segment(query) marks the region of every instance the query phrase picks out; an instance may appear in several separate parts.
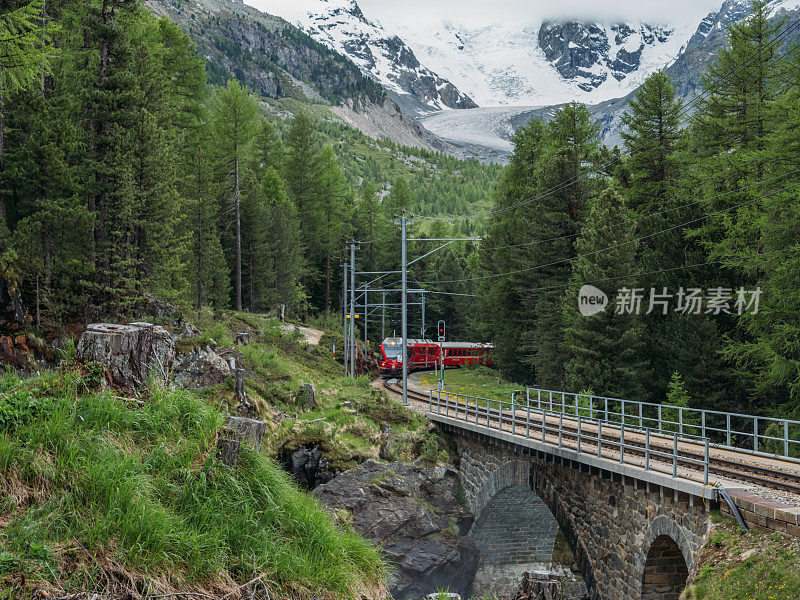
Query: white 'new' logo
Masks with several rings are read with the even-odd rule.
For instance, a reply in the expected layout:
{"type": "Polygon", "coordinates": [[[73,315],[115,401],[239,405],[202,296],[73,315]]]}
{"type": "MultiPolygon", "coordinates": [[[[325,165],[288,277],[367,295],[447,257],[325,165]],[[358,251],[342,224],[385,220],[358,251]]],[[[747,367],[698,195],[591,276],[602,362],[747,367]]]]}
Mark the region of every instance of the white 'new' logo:
{"type": "Polygon", "coordinates": [[[580,290],[578,296],[579,312],[585,316],[590,316],[603,311],[608,304],[609,300],[607,295],[601,290],[591,285],[583,285],[580,290]]]}

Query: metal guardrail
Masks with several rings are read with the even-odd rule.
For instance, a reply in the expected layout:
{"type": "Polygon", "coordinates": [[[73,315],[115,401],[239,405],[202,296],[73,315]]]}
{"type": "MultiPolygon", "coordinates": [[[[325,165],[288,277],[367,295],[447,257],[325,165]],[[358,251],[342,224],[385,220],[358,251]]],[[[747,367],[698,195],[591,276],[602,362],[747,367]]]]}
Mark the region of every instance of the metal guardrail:
{"type": "Polygon", "coordinates": [[[647,428],[661,435],[677,432],[681,438],[700,440],[709,438],[713,447],[749,452],[760,455],[798,460],[800,456],[800,421],[670,405],[634,401],[587,394],[574,393],[526,387],[525,398],[511,398],[519,403],[554,412],[599,419],[607,423],[631,425],[642,429],[647,428]]]}
{"type": "Polygon", "coordinates": [[[429,391],[428,413],[444,416],[529,439],[538,439],[555,447],[571,449],[581,453],[617,461],[621,464],[627,464],[679,478],[692,480],[679,472],[678,463],[688,463],[703,471],[703,484],[709,485],[710,442],[708,438],[685,440],[677,431],[666,434],[660,431],[657,436],[647,427],[632,427],[623,422],[616,424],[597,418],[569,414],[565,411],[557,411],[534,407],[531,402],[524,404],[518,402],[497,400],[447,392],[429,391]],[[703,449],[702,459],[686,453],[679,454],[679,444],[682,440],[702,445],[703,449]],[[630,454],[638,455],[639,459],[635,461],[630,454]],[[616,436],[609,439],[608,434],[616,436]]]}

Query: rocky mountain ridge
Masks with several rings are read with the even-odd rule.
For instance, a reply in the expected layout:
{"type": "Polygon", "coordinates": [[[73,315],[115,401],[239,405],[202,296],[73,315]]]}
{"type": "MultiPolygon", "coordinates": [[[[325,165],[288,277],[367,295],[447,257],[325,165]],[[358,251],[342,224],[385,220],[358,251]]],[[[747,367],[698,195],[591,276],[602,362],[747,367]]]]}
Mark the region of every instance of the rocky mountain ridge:
{"type": "Polygon", "coordinates": [[[421,64],[414,52],[399,36],[388,33],[379,23],[367,19],[355,0],[322,0],[311,10],[307,11],[299,23],[303,30],[316,40],[348,57],[361,68],[363,72],[380,83],[395,102],[407,111],[416,114],[449,108],[454,109],[473,108],[477,106],[470,97],[460,91],[449,81],[441,77],[421,64]]]}

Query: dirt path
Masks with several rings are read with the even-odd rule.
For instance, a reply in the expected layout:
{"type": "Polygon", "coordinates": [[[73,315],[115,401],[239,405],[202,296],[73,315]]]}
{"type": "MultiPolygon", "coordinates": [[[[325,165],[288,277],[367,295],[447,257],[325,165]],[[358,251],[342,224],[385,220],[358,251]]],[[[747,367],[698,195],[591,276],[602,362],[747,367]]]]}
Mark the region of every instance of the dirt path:
{"type": "Polygon", "coordinates": [[[305,326],[284,324],[280,326],[281,331],[286,334],[290,334],[297,330],[303,337],[305,342],[310,345],[319,345],[320,342],[325,332],[305,326]]]}

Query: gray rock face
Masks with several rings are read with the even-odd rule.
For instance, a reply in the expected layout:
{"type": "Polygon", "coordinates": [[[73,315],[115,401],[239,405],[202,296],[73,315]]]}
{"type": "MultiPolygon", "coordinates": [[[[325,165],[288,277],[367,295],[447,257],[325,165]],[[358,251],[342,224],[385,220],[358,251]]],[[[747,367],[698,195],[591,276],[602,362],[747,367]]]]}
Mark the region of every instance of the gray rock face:
{"type": "Polygon", "coordinates": [[[642,25],[635,29],[626,23],[610,26],[611,40],[605,27],[598,24],[573,21],[554,23],[544,23],[538,33],[538,43],[548,59],[565,78],[577,81],[580,88],[586,91],[591,91],[604,83],[610,73],[616,80],[620,81],[639,68],[643,49],[648,45],[665,42],[673,33],[670,29],[648,25],[642,25]],[[608,70],[595,71],[596,66],[606,67],[608,70]]]}
{"type": "Polygon", "coordinates": [[[209,347],[205,347],[194,350],[179,360],[174,368],[174,380],[177,385],[184,387],[205,387],[223,382],[230,376],[232,372],[228,361],[221,357],[209,347]]]}
{"type": "Polygon", "coordinates": [[[330,482],[315,489],[313,493],[331,509],[347,509],[352,515],[355,528],[371,541],[382,544],[382,550],[395,567],[396,577],[388,588],[394,600],[417,599],[443,588],[468,597],[478,562],[478,549],[467,535],[472,524],[472,515],[457,502],[458,479],[456,471],[442,466],[430,467],[400,463],[381,464],[375,461],[367,462],[336,477],[330,482]]]}
{"type": "Polygon", "coordinates": [[[322,451],[318,445],[308,445],[297,449],[285,457],[284,464],[287,470],[291,472],[298,484],[309,490],[313,489],[334,479],[334,473],[330,468],[327,459],[322,457],[322,451]]]}
{"type": "Polygon", "coordinates": [[[165,378],[175,358],[175,352],[172,337],[163,327],[141,322],[127,325],[103,323],[90,324],[78,342],[77,357],[82,363],[99,362],[106,366],[112,384],[134,393],[152,376],[163,379],[165,378]]]}

